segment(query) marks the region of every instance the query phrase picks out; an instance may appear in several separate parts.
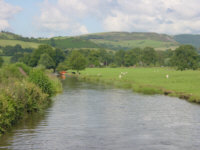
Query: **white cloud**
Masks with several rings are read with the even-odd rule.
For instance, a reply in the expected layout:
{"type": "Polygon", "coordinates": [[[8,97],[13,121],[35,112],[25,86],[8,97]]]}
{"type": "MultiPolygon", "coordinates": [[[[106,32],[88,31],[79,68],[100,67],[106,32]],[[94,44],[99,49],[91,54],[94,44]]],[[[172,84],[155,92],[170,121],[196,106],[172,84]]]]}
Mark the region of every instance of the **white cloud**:
{"type": "Polygon", "coordinates": [[[146,31],[166,33],[174,34],[179,33],[193,33],[194,31],[200,33],[199,24],[200,17],[199,0],[175,0],[177,1],[171,0],[117,0],[118,2],[119,8],[111,11],[111,12],[103,21],[104,28],[108,31],[112,30],[129,31],[146,31]]]}
{"type": "Polygon", "coordinates": [[[9,21],[9,19],[13,18],[13,16],[21,10],[21,8],[13,6],[7,3],[3,0],[0,0],[0,30],[4,30],[10,28],[9,21]]]}
{"type": "Polygon", "coordinates": [[[84,14],[87,10],[86,11],[87,6],[85,4],[77,2],[79,1],[77,0],[70,0],[66,1],[62,0],[58,0],[56,4],[51,4],[53,3],[48,2],[48,0],[45,0],[41,7],[41,12],[40,16],[36,19],[36,22],[38,26],[39,30],[41,30],[47,32],[51,35],[57,35],[64,32],[65,33],[71,35],[80,34],[84,34],[88,33],[88,32],[87,28],[83,25],[81,25],[77,19],[80,19],[80,16],[84,14]],[[77,15],[78,13],[78,17],[77,15]]]}
{"type": "Polygon", "coordinates": [[[200,33],[200,17],[199,0],[157,0],[58,0],[54,3],[52,3],[47,0],[45,0],[41,7],[41,14],[37,19],[40,28],[49,32],[59,33],[66,33],[71,35],[88,33],[88,28],[81,22],[87,22],[87,18],[94,18],[100,22],[102,27],[106,31],[129,31],[133,32],[140,31],[144,31],[166,33],[174,34],[181,33],[200,33]]]}

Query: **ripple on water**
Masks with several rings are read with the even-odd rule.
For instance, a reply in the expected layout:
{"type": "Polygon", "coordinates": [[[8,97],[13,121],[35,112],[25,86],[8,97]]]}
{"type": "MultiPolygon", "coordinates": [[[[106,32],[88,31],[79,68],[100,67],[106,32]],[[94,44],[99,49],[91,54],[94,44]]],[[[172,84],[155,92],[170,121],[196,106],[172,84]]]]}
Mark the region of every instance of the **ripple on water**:
{"type": "Polygon", "coordinates": [[[47,109],[44,115],[34,116],[18,125],[9,133],[0,138],[0,149],[18,149],[22,150],[33,149],[46,149],[51,150],[59,149],[64,150],[68,149],[73,150],[103,150],[101,149],[110,150],[133,150],[131,149],[138,150],[180,150],[199,150],[200,144],[200,106],[179,99],[162,96],[146,96],[133,93],[128,90],[124,90],[102,87],[104,86],[79,82],[74,79],[67,79],[63,84],[64,90],[63,94],[56,96],[54,99],[53,105],[47,109]]]}

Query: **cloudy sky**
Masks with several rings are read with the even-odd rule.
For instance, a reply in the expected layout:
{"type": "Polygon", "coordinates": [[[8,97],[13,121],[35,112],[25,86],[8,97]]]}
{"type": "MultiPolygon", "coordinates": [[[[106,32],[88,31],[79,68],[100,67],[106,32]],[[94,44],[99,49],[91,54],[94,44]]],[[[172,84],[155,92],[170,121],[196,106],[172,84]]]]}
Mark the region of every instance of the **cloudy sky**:
{"type": "Polygon", "coordinates": [[[77,35],[97,32],[118,31],[141,32],[153,32],[173,34],[188,33],[200,34],[200,0],[0,0],[0,30],[10,31],[21,35],[39,37],[64,36],[77,35]]]}

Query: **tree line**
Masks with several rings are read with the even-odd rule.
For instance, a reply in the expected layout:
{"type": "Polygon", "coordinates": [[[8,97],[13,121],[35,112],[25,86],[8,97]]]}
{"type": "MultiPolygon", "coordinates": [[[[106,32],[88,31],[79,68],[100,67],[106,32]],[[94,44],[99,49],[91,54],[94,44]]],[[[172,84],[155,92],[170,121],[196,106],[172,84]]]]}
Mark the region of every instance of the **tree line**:
{"type": "Polygon", "coordinates": [[[5,52],[7,55],[12,53],[13,55],[11,59],[12,62],[22,62],[32,67],[35,67],[41,65],[48,69],[53,69],[56,71],[71,69],[80,70],[86,67],[137,67],[135,66],[144,67],[153,67],[155,66],[160,67],[162,66],[175,67],[179,70],[191,69],[195,70],[200,67],[200,56],[197,51],[193,46],[187,45],[183,45],[179,46],[176,50],[157,51],[153,48],[149,47],[143,48],[136,48],[129,50],[122,50],[114,51],[103,49],[93,49],[95,50],[88,49],[66,50],[66,51],[56,48],[54,48],[48,45],[41,45],[36,49],[33,50],[23,49],[18,45],[10,49],[7,46],[8,52],[5,52]],[[13,52],[15,48],[17,51],[13,52]]]}

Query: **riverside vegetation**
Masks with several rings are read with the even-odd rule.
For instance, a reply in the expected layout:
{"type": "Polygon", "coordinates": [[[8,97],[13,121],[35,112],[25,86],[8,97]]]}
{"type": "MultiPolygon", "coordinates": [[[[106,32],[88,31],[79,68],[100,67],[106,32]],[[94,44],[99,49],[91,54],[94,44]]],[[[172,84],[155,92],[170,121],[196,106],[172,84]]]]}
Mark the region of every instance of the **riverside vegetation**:
{"type": "Polygon", "coordinates": [[[43,69],[39,68],[32,68],[22,63],[15,63],[17,64],[5,65],[0,69],[0,135],[4,133],[20,120],[27,113],[31,113],[40,111],[46,107],[50,102],[50,98],[57,93],[62,91],[62,86],[59,80],[49,72],[43,69]]]}
{"type": "MultiPolygon", "coordinates": [[[[72,39],[68,42],[72,45],[71,48],[76,48],[78,49],[64,49],[66,48],[63,44],[67,43],[61,38],[45,39],[33,39],[29,39],[13,35],[14,34],[3,33],[1,38],[8,40],[20,40],[28,42],[35,42],[39,45],[36,49],[35,46],[28,47],[24,45],[0,45],[0,75],[0,134],[4,133],[7,130],[21,118],[22,118],[24,113],[29,113],[36,112],[43,109],[50,101],[51,97],[61,90],[61,84],[58,80],[45,70],[50,69],[54,71],[62,71],[71,69],[75,70],[79,73],[82,69],[89,68],[81,72],[80,78],[92,81],[113,84],[120,87],[132,88],[134,91],[149,94],[162,94],[176,96],[186,99],[193,102],[200,102],[200,95],[198,90],[199,80],[199,71],[192,71],[200,69],[200,55],[195,47],[188,45],[183,45],[179,46],[175,41],[171,40],[171,44],[167,43],[166,51],[159,50],[154,49],[157,47],[145,47],[150,44],[130,49],[126,47],[127,50],[118,48],[116,50],[106,49],[108,47],[101,47],[95,39],[96,45],[87,40],[92,38],[99,39],[103,39],[97,35],[78,37],[79,47],[75,47],[77,40],[72,39]],[[174,50],[168,49],[172,46],[179,47],[174,50]],[[47,45],[40,45],[42,40],[47,45]],[[62,44],[62,47],[57,46],[62,44]]],[[[114,37],[106,34],[106,40],[109,41],[114,37]]],[[[117,35],[116,43],[120,41],[122,37],[117,35]]],[[[162,40],[164,42],[170,37],[164,36],[162,40]]],[[[134,36],[130,36],[129,38],[137,40],[139,39],[134,36]]],[[[159,37],[153,33],[155,40],[159,37]]],[[[124,40],[127,34],[123,35],[124,40]]],[[[147,40],[153,35],[151,33],[150,36],[147,40]]]]}

